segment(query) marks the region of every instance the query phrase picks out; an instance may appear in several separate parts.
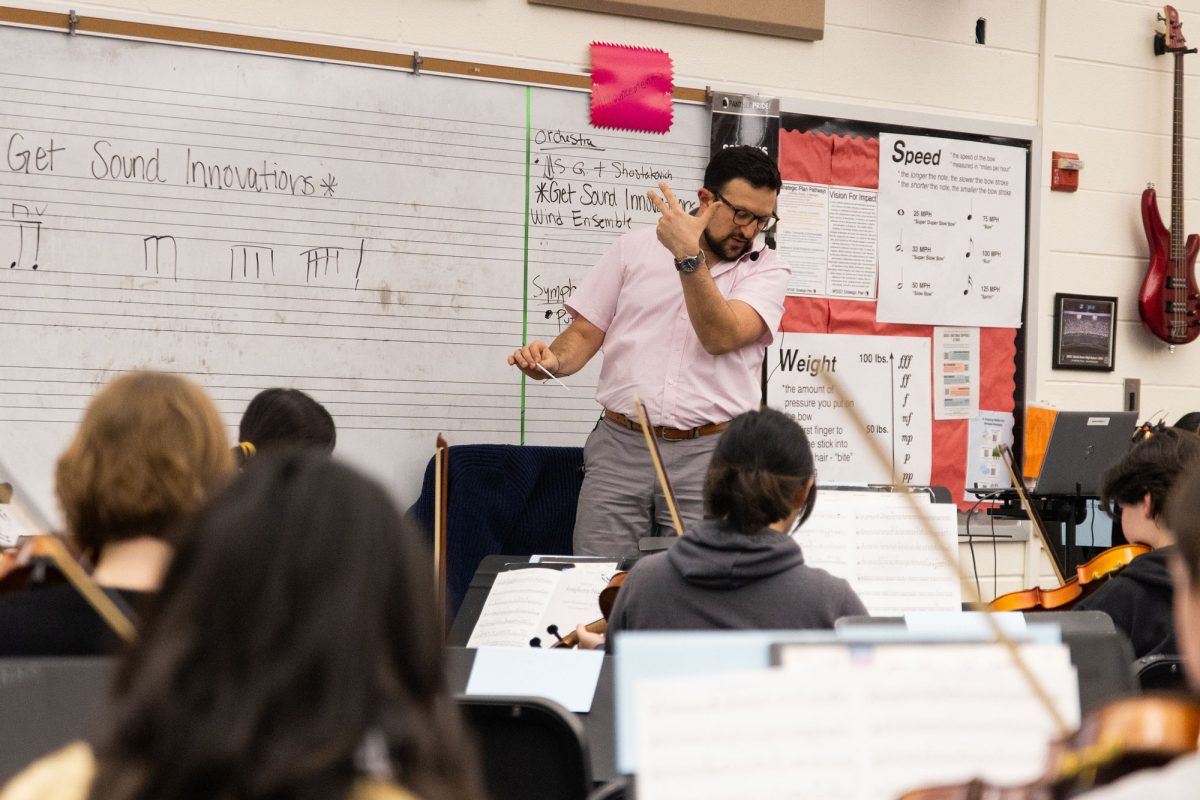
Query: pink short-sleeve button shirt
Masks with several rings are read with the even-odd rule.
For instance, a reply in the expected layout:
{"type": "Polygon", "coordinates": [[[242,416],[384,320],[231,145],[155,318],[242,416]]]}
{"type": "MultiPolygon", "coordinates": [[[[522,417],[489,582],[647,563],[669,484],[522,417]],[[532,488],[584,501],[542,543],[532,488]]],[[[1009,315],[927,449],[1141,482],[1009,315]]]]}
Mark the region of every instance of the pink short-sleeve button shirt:
{"type": "Polygon", "coordinates": [[[760,405],[760,369],[765,348],[772,341],[782,315],[789,268],[775,252],[757,242],[750,253],[709,267],[715,283],[726,299],[744,301],[766,322],[767,334],[737,351],[715,356],[706,353],[689,321],[679,276],[669,251],[658,242],[653,226],[622,236],[610,247],[565,305],[572,317],[581,316],[605,332],[603,362],[596,395],[603,407],[629,415],[634,415],[633,397],[641,397],[654,424],[683,429],[726,420],[760,405]]]}

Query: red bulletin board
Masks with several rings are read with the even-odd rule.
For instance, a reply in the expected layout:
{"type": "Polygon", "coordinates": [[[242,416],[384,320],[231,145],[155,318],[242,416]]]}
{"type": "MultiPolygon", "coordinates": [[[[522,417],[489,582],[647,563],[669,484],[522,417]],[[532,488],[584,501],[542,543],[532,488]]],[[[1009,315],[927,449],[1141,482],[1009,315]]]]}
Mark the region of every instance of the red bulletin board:
{"type": "MultiPolygon", "coordinates": [[[[783,180],[874,189],[878,189],[879,149],[878,135],[860,131],[847,134],[826,131],[837,128],[837,121],[820,120],[822,130],[813,130],[812,117],[794,117],[784,114],[781,120],[779,166],[783,180]]],[[[780,330],[787,332],[932,337],[933,326],[881,323],[875,321],[876,302],[787,296],[780,330]]],[[[1016,412],[1017,328],[980,328],[980,410],[1016,412]]],[[[934,420],[932,424],[932,452],[931,485],[948,487],[957,505],[965,511],[972,503],[963,500],[969,420],[934,420]]],[[[929,135],[947,135],[937,131],[913,131],[929,135]]]]}

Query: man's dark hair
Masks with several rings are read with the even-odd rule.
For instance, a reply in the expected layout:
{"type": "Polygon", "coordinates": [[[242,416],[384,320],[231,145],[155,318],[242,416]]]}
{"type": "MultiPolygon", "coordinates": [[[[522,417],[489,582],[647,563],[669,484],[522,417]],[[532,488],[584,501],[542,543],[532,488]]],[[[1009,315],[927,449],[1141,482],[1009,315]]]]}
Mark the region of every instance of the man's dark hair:
{"type": "Polygon", "coordinates": [[[711,159],[705,171],[703,186],[711,191],[721,191],[731,179],[742,178],[755,188],[767,188],[777,193],[781,190],[782,182],[778,168],[772,159],[759,148],[746,145],[740,145],[719,150],[711,159]]]}
{"type": "Polygon", "coordinates": [[[189,522],[138,640],[118,669],[110,735],[97,751],[98,772],[91,796],[110,800],[230,798],[245,800],[347,798],[362,769],[363,750],[374,750],[409,791],[429,800],[469,800],[480,796],[476,765],[446,683],[442,639],[433,604],[432,556],[411,524],[403,519],[382,486],[310,448],[253,458],[238,479],[189,522]]]}
{"type": "MultiPolygon", "coordinates": [[[[815,475],[813,454],[801,425],[781,412],[765,407],[738,415],[722,435],[713,453],[706,477],[704,492],[706,511],[744,534],[754,533],[790,514],[794,497],[815,475]]],[[[812,511],[816,492],[814,483],[801,518],[802,523],[812,511]]]]}
{"type": "Polygon", "coordinates": [[[332,452],[336,443],[336,428],[331,415],[321,404],[305,393],[295,389],[269,388],[256,395],[245,410],[239,426],[239,442],[250,442],[258,452],[268,451],[282,445],[290,447],[313,447],[332,452]]]}
{"type": "Polygon", "coordinates": [[[1200,436],[1180,429],[1167,428],[1133,445],[1126,455],[1103,475],[1102,504],[1110,515],[1116,517],[1120,515],[1120,506],[1137,504],[1148,494],[1150,498],[1150,513],[1153,518],[1163,514],[1168,494],[1178,479],[1190,466],[1200,462],[1200,436]]]}

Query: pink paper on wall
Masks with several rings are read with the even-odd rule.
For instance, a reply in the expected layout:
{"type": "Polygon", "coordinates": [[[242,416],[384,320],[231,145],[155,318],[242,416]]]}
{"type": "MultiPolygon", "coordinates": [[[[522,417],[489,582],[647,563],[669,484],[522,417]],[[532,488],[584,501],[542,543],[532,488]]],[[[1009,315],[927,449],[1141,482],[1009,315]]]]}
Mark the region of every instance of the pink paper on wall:
{"type": "Polygon", "coordinates": [[[831,166],[831,185],[852,186],[863,188],[878,189],[879,141],[874,139],[836,135],[833,139],[833,148],[831,166]]]}
{"type": "Polygon", "coordinates": [[[673,65],[669,55],[663,50],[594,42],[590,45],[592,66],[591,121],[593,126],[663,134],[670,130],[672,122],[673,65]]]}
{"type": "Polygon", "coordinates": [[[808,131],[780,130],[779,167],[783,180],[824,184],[828,185],[831,181],[832,139],[827,135],[808,131]]]}

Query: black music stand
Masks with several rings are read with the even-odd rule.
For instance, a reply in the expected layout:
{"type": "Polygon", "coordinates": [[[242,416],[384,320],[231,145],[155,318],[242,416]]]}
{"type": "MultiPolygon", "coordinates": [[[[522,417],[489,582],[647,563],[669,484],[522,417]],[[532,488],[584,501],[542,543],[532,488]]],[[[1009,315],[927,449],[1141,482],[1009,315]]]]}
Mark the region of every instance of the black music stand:
{"type": "Polygon", "coordinates": [[[1059,522],[1064,528],[1064,536],[1050,543],[1053,557],[1057,560],[1065,575],[1073,574],[1077,565],[1087,559],[1082,557],[1076,539],[1077,526],[1087,518],[1087,500],[1099,497],[1103,474],[1127,452],[1131,443],[1130,434],[1137,426],[1137,412],[1108,411],[1073,412],[1062,411],[1057,414],[1037,481],[1030,491],[1045,521],[1059,522]]]}

